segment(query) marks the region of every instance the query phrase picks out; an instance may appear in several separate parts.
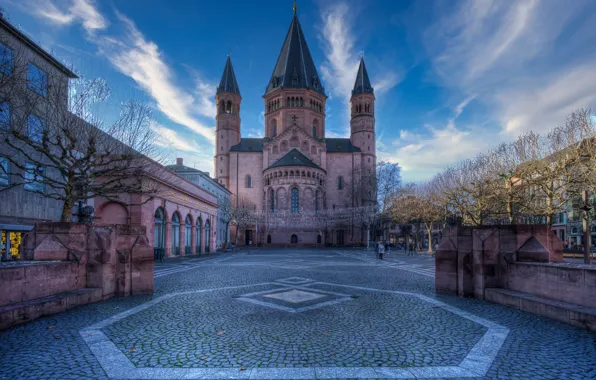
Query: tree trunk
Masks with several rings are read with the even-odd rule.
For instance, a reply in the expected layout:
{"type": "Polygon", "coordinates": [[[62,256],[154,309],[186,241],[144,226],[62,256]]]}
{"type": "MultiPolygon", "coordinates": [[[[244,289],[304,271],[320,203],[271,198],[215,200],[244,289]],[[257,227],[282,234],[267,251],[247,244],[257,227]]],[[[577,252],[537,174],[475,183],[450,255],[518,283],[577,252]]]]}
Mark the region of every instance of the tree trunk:
{"type": "Polygon", "coordinates": [[[429,243],[428,249],[428,253],[433,253],[432,246],[432,223],[430,228],[427,226],[428,241],[429,243]]]}
{"type": "Polygon", "coordinates": [[[71,220],[71,216],[72,212],[73,204],[69,202],[65,202],[63,206],[62,213],[60,219],[61,222],[70,222],[71,220]]]}

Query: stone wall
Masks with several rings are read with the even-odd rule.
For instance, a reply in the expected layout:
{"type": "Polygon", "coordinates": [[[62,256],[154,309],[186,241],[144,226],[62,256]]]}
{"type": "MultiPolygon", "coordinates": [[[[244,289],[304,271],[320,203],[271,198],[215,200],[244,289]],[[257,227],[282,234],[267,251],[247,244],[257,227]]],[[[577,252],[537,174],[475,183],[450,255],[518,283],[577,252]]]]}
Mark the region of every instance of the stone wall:
{"type": "Polygon", "coordinates": [[[153,249],[147,240],[145,226],[129,225],[95,226],[72,223],[38,223],[34,230],[26,234],[23,240],[22,259],[34,261],[15,262],[0,268],[0,329],[31,320],[41,316],[63,311],[71,307],[107,299],[116,296],[124,296],[153,293],[153,249]]]}
{"type": "Polygon", "coordinates": [[[587,265],[564,263],[561,240],[544,225],[514,225],[510,226],[451,227],[443,230],[443,237],[436,252],[436,291],[466,297],[472,297],[506,305],[554,319],[596,332],[596,267],[587,265]]]}

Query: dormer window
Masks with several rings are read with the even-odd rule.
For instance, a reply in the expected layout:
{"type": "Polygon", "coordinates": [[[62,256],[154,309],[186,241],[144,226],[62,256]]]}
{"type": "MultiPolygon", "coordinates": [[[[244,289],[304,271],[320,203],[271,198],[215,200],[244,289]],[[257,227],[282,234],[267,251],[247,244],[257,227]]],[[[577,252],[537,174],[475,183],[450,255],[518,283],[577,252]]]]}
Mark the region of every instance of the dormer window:
{"type": "Polygon", "coordinates": [[[298,85],[299,81],[299,77],[295,68],[294,69],[292,77],[292,85],[294,86],[298,85]]]}
{"type": "Polygon", "coordinates": [[[313,88],[316,90],[318,90],[319,86],[318,79],[315,75],[315,77],[313,77],[313,82],[312,80],[313,86],[313,88]]]}

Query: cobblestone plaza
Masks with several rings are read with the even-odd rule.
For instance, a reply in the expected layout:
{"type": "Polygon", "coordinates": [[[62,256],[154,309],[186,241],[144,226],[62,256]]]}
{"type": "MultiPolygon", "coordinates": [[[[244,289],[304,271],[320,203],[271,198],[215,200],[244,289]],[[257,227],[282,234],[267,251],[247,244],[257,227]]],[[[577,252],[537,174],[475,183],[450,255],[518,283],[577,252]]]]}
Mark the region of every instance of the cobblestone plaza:
{"type": "Polygon", "coordinates": [[[155,295],[115,299],[74,309],[65,313],[44,318],[0,333],[0,379],[168,379],[191,378],[211,379],[232,378],[268,379],[321,378],[502,378],[587,379],[596,378],[596,335],[567,325],[509,308],[476,300],[434,294],[434,260],[428,255],[408,256],[391,252],[383,262],[363,250],[255,249],[211,256],[173,259],[155,266],[155,295]]]}

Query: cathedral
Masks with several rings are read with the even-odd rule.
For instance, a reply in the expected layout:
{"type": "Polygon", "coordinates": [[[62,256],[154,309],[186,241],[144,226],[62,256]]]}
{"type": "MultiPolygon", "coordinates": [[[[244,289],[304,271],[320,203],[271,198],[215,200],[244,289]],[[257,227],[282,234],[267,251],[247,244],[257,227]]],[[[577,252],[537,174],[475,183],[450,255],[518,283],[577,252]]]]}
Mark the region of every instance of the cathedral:
{"type": "Polygon", "coordinates": [[[366,226],[358,210],[375,202],[376,164],[374,91],[371,85],[363,57],[361,58],[350,100],[350,138],[326,138],[326,92],[311,55],[295,9],[294,14],[272,74],[267,83],[264,95],[264,138],[242,138],[241,133],[241,95],[229,54],[216,95],[217,109],[216,124],[215,179],[233,193],[233,202],[251,205],[254,209],[254,221],[239,231],[239,244],[316,246],[329,245],[361,245],[369,241],[366,226]]]}

